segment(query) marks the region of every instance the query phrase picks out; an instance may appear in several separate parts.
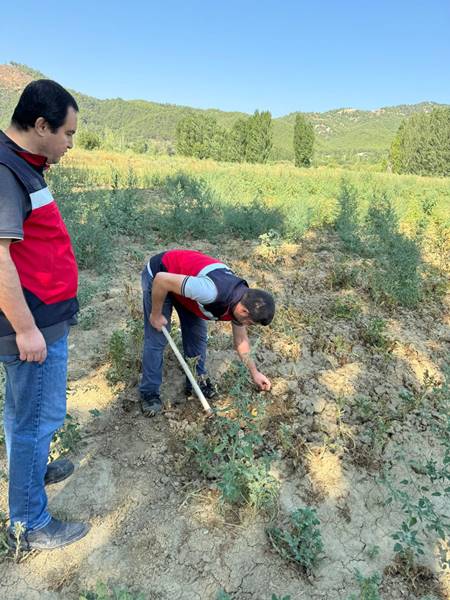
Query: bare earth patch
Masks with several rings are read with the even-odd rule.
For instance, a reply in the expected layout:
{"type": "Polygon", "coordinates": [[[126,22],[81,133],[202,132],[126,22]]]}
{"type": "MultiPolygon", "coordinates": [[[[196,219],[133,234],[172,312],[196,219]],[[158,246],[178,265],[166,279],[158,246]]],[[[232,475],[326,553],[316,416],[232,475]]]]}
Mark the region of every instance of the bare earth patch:
{"type": "MultiPolygon", "coordinates": [[[[273,594],[293,600],[345,600],[358,591],[355,569],[367,576],[376,572],[382,576],[381,599],[450,598],[449,577],[439,569],[435,546],[427,545],[419,584],[414,588],[394,560],[392,533],[397,530],[403,518],[399,504],[385,505],[386,491],[380,482],[381,465],[390,457],[396,442],[408,434],[409,422],[376,421],[381,442],[370,437],[374,432],[372,406],[383,416],[398,402],[399,392],[421,390],[426,372],[441,382],[450,339],[444,319],[446,304],[441,302],[431,307],[435,317],[427,319],[427,307],[420,308],[421,314],[404,311],[383,312],[384,308],[375,306],[357,289],[364,319],[371,312],[387,320],[387,333],[396,344],[389,352],[368,346],[359,338],[358,322],[332,313],[339,293],[330,286],[330,271],[341,250],[333,236],[309,234],[301,245],[283,245],[267,255],[258,244],[246,243],[246,255],[242,254],[243,243],[198,244],[194,247],[220,257],[246,277],[250,284],[265,285],[274,291],[284,316],[267,330],[253,333],[258,363],[273,382],[265,425],[265,439],[279,454],[271,470],[281,484],[278,515],[285,515],[301,506],[316,507],[326,554],[310,580],[272,551],[264,531],[271,519],[263,514],[231,513],[220,509],[215,481],[204,481],[186,461],[185,441],[192,426],[202,426],[204,418],[199,404],[175,404],[183,396],[183,376],[169,352],[166,357],[163,390],[167,410],[152,420],[141,417],[135,386],[117,392],[106,381],[106,348],[110,332],[126,323],[123,286],[127,281],[138,295],[140,265],[120,267],[106,300],[93,299],[99,318],[94,328],[72,332],[68,412],[80,422],[83,444],[75,455],[76,471],[70,479],[49,489],[50,510],[59,517],[88,520],[93,528],[85,539],[64,550],[26,555],[19,564],[8,558],[0,562],[0,597],[10,600],[76,600],[83,590],[93,590],[98,580],[158,600],[215,600],[220,589],[240,600],[270,600],[273,594]]],[[[209,371],[220,381],[233,357],[228,326],[210,325],[209,371]]],[[[417,439],[426,455],[434,456],[432,433],[424,430],[417,439]]],[[[6,481],[0,481],[0,510],[6,511],[6,481]]],[[[0,467],[5,468],[3,448],[0,467]]]]}

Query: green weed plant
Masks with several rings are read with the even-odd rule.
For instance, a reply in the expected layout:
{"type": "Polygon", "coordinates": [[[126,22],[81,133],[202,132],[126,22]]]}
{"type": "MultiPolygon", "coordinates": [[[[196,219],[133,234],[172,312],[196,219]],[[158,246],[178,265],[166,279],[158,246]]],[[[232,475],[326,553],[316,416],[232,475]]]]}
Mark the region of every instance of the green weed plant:
{"type": "Polygon", "coordinates": [[[368,253],[375,258],[375,267],[371,276],[371,292],[375,301],[381,300],[394,301],[404,306],[413,308],[417,305],[421,297],[421,271],[422,263],[420,246],[417,239],[408,237],[399,231],[399,219],[390,199],[385,192],[375,197],[369,208],[366,219],[366,241],[368,253]]]}
{"type": "Polygon", "coordinates": [[[8,542],[8,523],[6,514],[0,511],[0,561],[7,556],[10,552],[10,548],[8,542]]]}
{"type": "Polygon", "coordinates": [[[350,595],[347,600],[381,600],[379,589],[381,582],[381,577],[379,573],[375,573],[371,575],[366,577],[358,570],[356,570],[355,575],[356,580],[359,586],[359,593],[350,595]]]}
{"type": "Polygon", "coordinates": [[[78,314],[78,323],[79,327],[83,330],[90,330],[94,328],[98,325],[100,317],[100,309],[97,307],[89,306],[82,309],[78,314]]]}
{"type": "Polygon", "coordinates": [[[343,319],[350,320],[354,319],[360,314],[361,310],[360,304],[357,299],[353,296],[348,295],[341,297],[337,297],[333,303],[330,310],[331,315],[339,319],[343,319]]]}
{"type": "Polygon", "coordinates": [[[387,324],[384,319],[377,317],[371,317],[366,321],[361,321],[359,327],[360,337],[364,344],[373,349],[382,351],[386,353],[391,352],[395,344],[394,340],[389,337],[386,332],[387,324]]]}
{"type": "Polygon", "coordinates": [[[76,418],[67,413],[63,427],[56,432],[53,437],[50,450],[50,459],[55,460],[68,454],[77,452],[82,443],[82,437],[80,429],[80,425],[76,418]]]}
{"type": "Polygon", "coordinates": [[[130,286],[126,286],[125,291],[125,297],[129,315],[124,328],[116,330],[112,333],[109,343],[108,352],[109,367],[106,374],[108,382],[113,386],[122,385],[126,387],[136,384],[141,372],[143,343],[144,339],[144,328],[142,311],[138,297],[134,293],[130,286]]]}
{"type": "Polygon", "coordinates": [[[369,290],[374,300],[392,304],[398,304],[412,308],[417,306],[422,294],[422,263],[420,238],[409,237],[400,231],[399,217],[390,198],[386,192],[374,193],[363,222],[359,217],[360,208],[357,197],[357,191],[347,180],[343,180],[338,200],[339,208],[335,223],[335,227],[345,247],[350,251],[370,259],[369,282],[369,290]]]}
{"type": "Polygon", "coordinates": [[[371,459],[377,459],[381,457],[389,437],[388,436],[392,423],[396,416],[380,399],[368,396],[357,396],[349,401],[352,422],[356,421],[360,428],[360,434],[358,438],[366,448],[366,452],[371,459]]]}
{"type": "Polygon", "coordinates": [[[205,239],[214,240],[220,235],[230,235],[237,238],[254,239],[272,230],[281,232],[285,229],[283,212],[278,208],[270,207],[259,197],[254,197],[250,203],[234,203],[224,202],[217,193],[214,193],[206,181],[180,173],[166,179],[162,189],[165,199],[162,205],[160,214],[155,215],[154,224],[162,234],[173,239],[189,236],[195,239],[205,239]]]}
{"type": "Polygon", "coordinates": [[[309,507],[300,508],[290,514],[288,528],[272,527],[266,530],[267,535],[273,547],[280,555],[284,559],[297,565],[304,572],[308,575],[311,575],[322,557],[324,548],[319,527],[320,523],[315,510],[309,507]]]}
{"type": "Polygon", "coordinates": [[[200,472],[209,478],[216,480],[222,504],[251,507],[257,511],[273,509],[277,501],[279,484],[270,473],[270,465],[273,457],[263,451],[263,436],[260,431],[260,425],[264,412],[264,400],[250,392],[245,368],[240,364],[234,366],[229,376],[233,381],[229,392],[232,399],[230,405],[217,411],[213,419],[209,422],[207,430],[200,431],[187,442],[187,446],[200,472]]]}
{"type": "Polygon", "coordinates": [[[95,589],[82,592],[79,596],[79,600],[146,600],[146,596],[142,593],[136,594],[129,591],[124,588],[113,586],[109,586],[103,582],[97,582],[95,589]]]}
{"type": "Polygon", "coordinates": [[[351,288],[355,286],[357,282],[358,270],[355,268],[342,261],[337,263],[332,267],[330,275],[330,282],[332,290],[338,290],[351,288]]]}
{"type": "Polygon", "coordinates": [[[419,453],[416,457],[406,456],[399,450],[396,454],[397,463],[403,466],[406,477],[398,482],[392,473],[385,472],[382,480],[389,493],[386,504],[395,503],[400,506],[404,516],[400,528],[391,535],[394,541],[394,552],[410,566],[424,556],[426,541],[432,541],[439,550],[438,560],[442,569],[450,569],[450,554],[448,550],[448,544],[450,537],[450,516],[444,507],[450,505],[450,399],[449,374],[446,370],[446,380],[441,384],[434,383],[430,391],[427,377],[424,386],[427,391],[426,398],[432,409],[420,412],[422,418],[428,419],[430,429],[438,446],[432,456],[426,459],[419,453]]]}
{"type": "Polygon", "coordinates": [[[400,397],[402,405],[402,410],[406,415],[413,411],[427,418],[431,424],[431,411],[435,410],[439,411],[445,407],[445,394],[448,385],[446,381],[441,385],[427,370],[424,376],[423,383],[417,388],[413,390],[404,390],[400,393],[400,397]]]}
{"type": "Polygon", "coordinates": [[[157,219],[157,225],[161,233],[173,239],[188,235],[196,239],[214,239],[220,233],[221,213],[217,199],[204,180],[191,177],[184,174],[178,174],[166,179],[163,189],[166,200],[163,207],[163,212],[157,219]]]}
{"type": "Polygon", "coordinates": [[[348,180],[343,179],[341,183],[341,187],[338,199],[339,209],[335,223],[335,227],[345,246],[350,252],[361,252],[362,246],[360,228],[359,207],[357,197],[357,191],[354,186],[350,184],[348,180]]]}
{"type": "Polygon", "coordinates": [[[122,385],[129,386],[137,382],[140,372],[141,372],[143,339],[143,325],[142,320],[135,320],[129,317],[124,328],[113,332],[109,341],[108,354],[108,359],[110,363],[106,376],[109,383],[114,386],[122,384],[122,385]]]}

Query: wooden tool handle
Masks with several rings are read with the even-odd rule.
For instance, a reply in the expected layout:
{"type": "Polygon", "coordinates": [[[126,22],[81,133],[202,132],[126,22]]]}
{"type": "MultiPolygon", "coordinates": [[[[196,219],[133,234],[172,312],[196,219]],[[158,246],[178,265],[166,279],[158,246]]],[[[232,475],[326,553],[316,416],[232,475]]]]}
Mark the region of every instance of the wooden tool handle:
{"type": "Polygon", "coordinates": [[[202,405],[205,411],[209,414],[213,413],[212,412],[211,408],[193,375],[187,364],[173,340],[171,336],[165,326],[163,326],[162,331],[170,345],[178,360],[190,382],[202,405]]]}

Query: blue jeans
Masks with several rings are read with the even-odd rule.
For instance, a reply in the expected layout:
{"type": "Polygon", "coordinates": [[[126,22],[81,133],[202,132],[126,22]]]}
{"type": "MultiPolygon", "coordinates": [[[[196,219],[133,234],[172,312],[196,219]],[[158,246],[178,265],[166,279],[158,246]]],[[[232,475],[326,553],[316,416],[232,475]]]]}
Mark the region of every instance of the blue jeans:
{"type": "MultiPolygon", "coordinates": [[[[167,342],[164,334],[153,328],[149,321],[149,317],[152,307],[151,293],[153,280],[146,267],[142,273],[143,306],[144,310],[144,340],[142,376],[140,387],[140,393],[159,393],[160,386],[162,381],[163,359],[164,350],[167,342]]],[[[196,371],[199,376],[206,374],[207,328],[206,321],[195,315],[173,300],[173,296],[169,293],[165,300],[162,311],[168,322],[167,327],[169,332],[173,307],[177,312],[180,319],[184,356],[190,358],[198,357],[196,371]]]]}
{"type": "Polygon", "coordinates": [[[44,479],[47,467],[50,443],[56,430],[63,425],[66,412],[67,350],[67,335],[48,346],[46,360],[42,363],[21,361],[17,355],[0,356],[0,361],[4,364],[6,372],[6,388],[4,412],[4,424],[9,476],[9,507],[11,526],[20,521],[27,530],[37,530],[47,525],[51,518],[47,510],[47,498],[44,486],[44,479]]]}

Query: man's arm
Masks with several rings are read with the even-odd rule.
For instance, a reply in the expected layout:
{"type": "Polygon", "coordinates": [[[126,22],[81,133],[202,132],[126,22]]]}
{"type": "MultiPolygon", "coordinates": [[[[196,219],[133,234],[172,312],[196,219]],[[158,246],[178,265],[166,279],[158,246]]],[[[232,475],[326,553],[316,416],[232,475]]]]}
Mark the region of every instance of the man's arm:
{"type": "Polygon", "coordinates": [[[24,361],[41,363],[46,359],[47,351],[45,340],[36,325],[32,314],[25,300],[16,268],[11,258],[9,248],[11,239],[0,239],[0,307],[16,333],[16,343],[19,349],[20,359],[24,361]]]}
{"type": "Polygon", "coordinates": [[[267,391],[271,389],[271,382],[265,375],[259,372],[251,356],[251,348],[247,333],[247,328],[244,326],[238,326],[232,323],[234,346],[242,362],[248,369],[254,382],[260,390],[267,391]]]}
{"type": "Polygon", "coordinates": [[[163,326],[167,325],[167,320],[162,313],[164,302],[168,293],[171,292],[177,294],[181,294],[181,288],[186,276],[184,275],[172,274],[164,272],[159,272],[154,276],[152,287],[152,310],[150,316],[150,322],[153,327],[159,331],[161,331],[163,326]]]}

